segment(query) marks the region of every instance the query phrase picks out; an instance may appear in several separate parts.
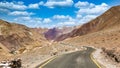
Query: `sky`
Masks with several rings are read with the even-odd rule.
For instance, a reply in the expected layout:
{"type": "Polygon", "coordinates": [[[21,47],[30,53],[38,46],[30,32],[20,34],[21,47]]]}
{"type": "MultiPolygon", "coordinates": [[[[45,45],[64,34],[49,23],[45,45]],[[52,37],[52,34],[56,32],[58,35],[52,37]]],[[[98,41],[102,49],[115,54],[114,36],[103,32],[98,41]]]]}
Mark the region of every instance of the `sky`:
{"type": "Polygon", "coordinates": [[[75,26],[80,25],[86,23],[91,20],[95,18],[103,13],[111,7],[114,6],[120,5],[120,0],[0,0],[0,19],[5,20],[9,22],[22,24],[33,28],[37,27],[46,28],[60,27],[67,26],[75,26]]]}

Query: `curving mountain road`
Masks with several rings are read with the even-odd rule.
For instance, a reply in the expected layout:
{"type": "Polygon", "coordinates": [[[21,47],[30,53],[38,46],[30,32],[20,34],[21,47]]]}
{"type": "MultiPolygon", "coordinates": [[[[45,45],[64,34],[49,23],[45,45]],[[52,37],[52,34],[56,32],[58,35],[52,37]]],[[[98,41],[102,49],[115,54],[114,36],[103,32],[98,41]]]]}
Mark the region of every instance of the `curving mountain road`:
{"type": "Polygon", "coordinates": [[[91,53],[95,50],[93,48],[87,47],[87,50],[74,52],[72,53],[66,54],[58,57],[50,61],[49,59],[49,61],[42,64],[37,67],[38,68],[100,68],[98,65],[93,62],[93,58],[92,60],[90,54],[91,56],[91,53]]]}

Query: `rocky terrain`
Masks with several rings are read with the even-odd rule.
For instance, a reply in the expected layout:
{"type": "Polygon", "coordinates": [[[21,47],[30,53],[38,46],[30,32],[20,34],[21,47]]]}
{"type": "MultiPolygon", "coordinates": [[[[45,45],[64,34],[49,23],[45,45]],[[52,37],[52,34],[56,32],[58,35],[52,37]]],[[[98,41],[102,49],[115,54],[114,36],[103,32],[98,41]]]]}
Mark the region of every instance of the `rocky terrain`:
{"type": "Polygon", "coordinates": [[[60,42],[73,45],[78,46],[94,46],[103,50],[103,54],[108,60],[108,58],[112,60],[114,60],[112,61],[116,63],[114,64],[119,64],[120,66],[120,9],[119,11],[120,7],[120,6],[116,6],[111,8],[110,9],[100,16],[95,19],[91,21],[86,24],[85,24],[81,27],[72,31],[73,32],[61,36],[60,38],[62,38],[61,41],[64,37],[64,40],[67,36],[68,38],[65,40],[60,42]]]}
{"type": "Polygon", "coordinates": [[[71,32],[72,30],[76,28],[77,27],[64,27],[60,28],[53,28],[49,29],[44,33],[47,40],[55,40],[60,36],[67,33],[71,32]]]}
{"type": "MultiPolygon", "coordinates": [[[[104,56],[104,59],[110,59],[111,61],[112,62],[119,67],[120,63],[120,6],[116,6],[111,8],[110,9],[98,17],[83,25],[73,29],[74,28],[66,28],[60,29],[56,28],[50,29],[34,28],[30,28],[23,25],[12,23],[10,23],[6,21],[0,20],[0,60],[2,60],[8,58],[18,58],[18,57],[22,58],[23,64],[24,67],[28,68],[32,68],[43,62],[44,60],[56,55],[65,54],[63,53],[79,50],[81,50],[82,45],[83,46],[92,46],[102,50],[102,52],[98,52],[103,56],[104,56]],[[52,41],[50,40],[54,40],[54,42],[52,41]],[[39,62],[41,63],[38,63],[39,62]]],[[[97,56],[96,59],[98,59],[97,56]]]]}
{"type": "MultiPolygon", "coordinates": [[[[79,47],[84,46],[93,46],[102,50],[102,52],[100,52],[100,56],[101,54],[104,58],[102,59],[107,60],[106,63],[106,64],[109,68],[109,63],[110,64],[114,64],[115,66],[115,68],[119,68],[120,64],[120,52],[119,54],[120,50],[120,6],[114,6],[98,17],[85,24],[84,24],[81,26],[77,28],[76,28],[73,30],[71,32],[59,35],[56,39],[53,39],[58,42],[59,42],[58,45],[62,43],[63,44],[65,44],[79,47]]],[[[111,68],[112,68],[112,65],[110,67],[111,68]]],[[[97,58],[95,59],[100,59],[98,58],[97,58]]],[[[103,60],[102,62],[104,62],[103,60]]]]}
{"type": "Polygon", "coordinates": [[[12,54],[20,54],[26,51],[29,51],[37,47],[41,47],[46,43],[47,45],[47,41],[44,37],[44,34],[41,33],[41,34],[36,31],[33,29],[32,29],[20,24],[10,23],[6,21],[0,20],[0,51],[1,55],[0,53],[0,58],[4,57],[8,55],[8,56],[12,54]]]}

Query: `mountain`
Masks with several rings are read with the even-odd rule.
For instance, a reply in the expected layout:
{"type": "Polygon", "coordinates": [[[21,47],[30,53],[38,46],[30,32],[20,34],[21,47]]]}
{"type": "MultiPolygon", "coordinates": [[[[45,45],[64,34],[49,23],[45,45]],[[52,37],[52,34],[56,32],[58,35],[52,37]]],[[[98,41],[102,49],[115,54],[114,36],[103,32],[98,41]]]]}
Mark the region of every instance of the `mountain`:
{"type": "Polygon", "coordinates": [[[51,40],[55,39],[58,35],[59,34],[62,32],[60,30],[56,28],[51,28],[53,29],[49,29],[46,33],[45,31],[45,38],[46,36],[47,40],[51,40]]]}
{"type": "Polygon", "coordinates": [[[16,52],[21,53],[26,50],[30,50],[35,47],[42,46],[43,43],[44,45],[44,41],[48,42],[47,41],[44,37],[44,34],[41,33],[41,34],[36,31],[33,29],[27,27],[23,25],[14,23],[10,23],[6,21],[0,20],[0,48],[4,50],[5,52],[9,52],[13,53],[16,52]]]}
{"type": "MultiPolygon", "coordinates": [[[[102,55],[104,55],[106,59],[107,58],[108,58],[117,63],[120,63],[120,6],[116,6],[111,8],[100,16],[93,20],[85,24],[81,27],[72,31],[73,32],[63,35],[60,37],[58,37],[62,39],[60,39],[56,39],[59,41],[60,41],[60,44],[62,43],[63,44],[78,46],[90,46],[98,48],[103,50],[102,55]],[[64,41],[62,41],[59,40],[62,40],[64,41]],[[63,39],[66,39],[64,40],[63,39]]],[[[119,68],[119,66],[117,67],[119,68]]]]}
{"type": "Polygon", "coordinates": [[[61,28],[53,28],[49,29],[45,32],[44,33],[47,40],[54,40],[58,37],[64,34],[71,32],[75,27],[63,27],[61,28]]]}
{"type": "Polygon", "coordinates": [[[33,30],[39,33],[40,35],[44,35],[44,33],[48,31],[48,28],[42,28],[38,27],[40,28],[30,28],[33,30]]]}
{"type": "Polygon", "coordinates": [[[61,41],[67,38],[76,37],[76,36],[80,36],[95,32],[109,28],[115,25],[120,24],[120,6],[115,6],[111,8],[100,16],[83,25],[78,28],[73,30],[72,32],[65,34],[63,34],[55,39],[57,41],[61,41]]]}

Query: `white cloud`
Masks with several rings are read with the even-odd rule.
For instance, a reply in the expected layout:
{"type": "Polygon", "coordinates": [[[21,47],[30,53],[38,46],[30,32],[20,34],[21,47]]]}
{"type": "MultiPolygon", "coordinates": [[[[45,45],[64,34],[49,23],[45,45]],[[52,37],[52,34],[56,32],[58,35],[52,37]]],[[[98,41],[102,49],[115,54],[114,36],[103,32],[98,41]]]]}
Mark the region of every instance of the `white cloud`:
{"type": "Polygon", "coordinates": [[[24,21],[28,21],[32,18],[28,17],[20,17],[13,19],[16,21],[20,21],[20,20],[24,21]]]}
{"type": "Polygon", "coordinates": [[[34,14],[35,13],[24,11],[12,11],[14,12],[10,12],[9,15],[18,16],[29,16],[34,14]]]}
{"type": "Polygon", "coordinates": [[[57,24],[64,26],[62,25],[74,25],[76,23],[71,21],[65,21],[67,22],[61,22],[57,24]]]}
{"type": "Polygon", "coordinates": [[[28,4],[28,6],[23,3],[25,2],[19,1],[17,2],[0,2],[0,8],[8,9],[13,10],[20,10],[33,9],[38,9],[40,5],[44,5],[44,3],[45,2],[41,1],[37,3],[32,4],[28,4]]]}
{"type": "Polygon", "coordinates": [[[39,7],[39,3],[34,3],[36,4],[29,4],[29,6],[28,7],[32,9],[38,9],[39,7]]]}
{"type": "Polygon", "coordinates": [[[79,8],[88,6],[90,4],[88,2],[84,2],[78,1],[75,5],[76,8],[79,8]]]}
{"type": "Polygon", "coordinates": [[[29,3],[28,8],[33,9],[39,9],[41,7],[39,6],[44,6],[44,2],[42,1],[40,1],[40,2],[32,4],[30,4],[29,3]]]}
{"type": "Polygon", "coordinates": [[[10,11],[8,9],[0,8],[0,13],[9,13],[10,11]]]}
{"type": "Polygon", "coordinates": [[[41,1],[40,2],[32,4],[30,4],[29,3],[28,8],[33,9],[39,9],[39,6],[44,5],[44,3],[45,2],[41,1]]]}
{"type": "Polygon", "coordinates": [[[78,24],[83,24],[89,22],[91,20],[96,18],[98,16],[96,15],[87,15],[85,16],[80,19],[76,19],[78,24]]]}
{"type": "Polygon", "coordinates": [[[66,15],[55,15],[54,14],[53,19],[69,19],[71,17],[69,15],[65,16],[66,15]]]}
{"type": "Polygon", "coordinates": [[[57,6],[72,6],[74,2],[71,0],[49,0],[43,5],[50,7],[48,8],[53,8],[57,6]]]}
{"type": "MultiPolygon", "coordinates": [[[[105,3],[100,4],[102,5],[96,5],[93,7],[90,6],[85,8],[80,8],[78,12],[76,13],[81,14],[100,14],[107,10],[109,6],[105,3]]],[[[88,4],[91,5],[93,4],[88,4]]]]}
{"type": "Polygon", "coordinates": [[[42,5],[44,5],[44,3],[45,2],[41,1],[37,4],[42,5]]]}
{"type": "Polygon", "coordinates": [[[42,19],[43,18],[32,18],[28,16],[24,17],[20,17],[13,19],[16,21],[27,21],[29,23],[41,23],[42,19]]]}
{"type": "Polygon", "coordinates": [[[76,16],[77,19],[81,19],[82,17],[82,15],[78,14],[76,16]]]}
{"type": "Polygon", "coordinates": [[[25,17],[18,17],[14,19],[15,22],[26,25],[30,27],[36,27],[41,26],[42,20],[42,18],[36,18],[27,16],[25,17]]]}
{"type": "Polygon", "coordinates": [[[68,15],[64,16],[66,15],[54,15],[51,20],[57,23],[56,25],[57,27],[66,26],[73,26],[82,24],[86,23],[91,20],[97,17],[97,15],[91,15],[93,14],[89,15],[84,15],[86,16],[80,15],[79,14],[75,16],[77,17],[75,18],[74,18],[68,15]]]}
{"type": "MultiPolygon", "coordinates": [[[[107,10],[109,7],[106,3],[101,3],[103,4],[97,5],[92,3],[86,2],[79,2],[80,5],[76,5],[76,8],[78,8],[78,11],[76,13],[76,17],[74,18],[68,15],[54,15],[53,17],[49,18],[51,22],[51,23],[55,23],[53,24],[49,24],[47,25],[51,25],[51,27],[55,27],[68,26],[73,26],[82,24],[86,23],[95,18],[107,10]],[[52,26],[53,25],[55,26],[52,26]]],[[[57,6],[59,5],[51,5],[47,6],[50,7],[55,8],[53,7],[57,6]]],[[[44,21],[46,20],[44,19],[43,19],[44,21]]],[[[60,2],[62,1],[57,1],[60,2]]],[[[50,0],[52,1],[54,0],[50,0]]],[[[60,4],[59,7],[60,6],[61,6],[60,4]]]]}
{"type": "Polygon", "coordinates": [[[102,3],[99,5],[97,5],[92,3],[86,2],[82,2],[80,1],[74,5],[76,6],[75,7],[80,9],[77,11],[76,12],[76,21],[80,24],[86,23],[95,18],[104,12],[108,9],[109,9],[109,5],[105,4],[107,3],[102,3]]]}
{"type": "Polygon", "coordinates": [[[50,23],[51,21],[51,19],[47,18],[46,17],[43,21],[43,23],[50,23]]]}
{"type": "MultiPolygon", "coordinates": [[[[55,20],[56,22],[74,22],[76,20],[71,17],[72,16],[66,15],[67,16],[64,15],[54,15],[52,18],[52,20],[55,20]]],[[[66,24],[67,23],[65,23],[65,24],[66,24]]]]}
{"type": "Polygon", "coordinates": [[[0,8],[4,8],[16,10],[23,10],[27,9],[27,6],[23,4],[25,3],[21,2],[15,2],[17,3],[11,2],[0,2],[0,8]]]}
{"type": "Polygon", "coordinates": [[[66,16],[64,15],[54,15],[52,18],[53,21],[58,23],[55,25],[59,27],[64,26],[69,26],[77,24],[74,22],[76,22],[75,19],[74,20],[71,16],[67,15],[66,16]]]}
{"type": "Polygon", "coordinates": [[[0,12],[4,12],[9,14],[7,15],[20,16],[14,19],[15,22],[20,22],[18,23],[24,24],[30,27],[35,27],[39,26],[44,27],[55,27],[59,26],[57,27],[62,26],[72,26],[86,23],[91,20],[95,18],[105,11],[109,8],[109,4],[108,6],[106,3],[103,3],[99,5],[93,4],[94,3],[84,2],[78,1],[78,3],[74,4],[75,8],[79,9],[76,11],[76,15],[77,16],[73,17],[69,15],[55,15],[49,18],[42,18],[34,17],[30,16],[35,14],[31,12],[27,12],[26,8],[27,9],[39,9],[41,5],[42,6],[46,6],[50,8],[59,7],[72,6],[74,2],[72,1],[74,0],[49,0],[45,3],[42,1],[37,3],[29,4],[27,5],[29,6],[24,5],[24,2],[0,2],[0,12]],[[11,11],[12,8],[12,13],[11,11]]]}

